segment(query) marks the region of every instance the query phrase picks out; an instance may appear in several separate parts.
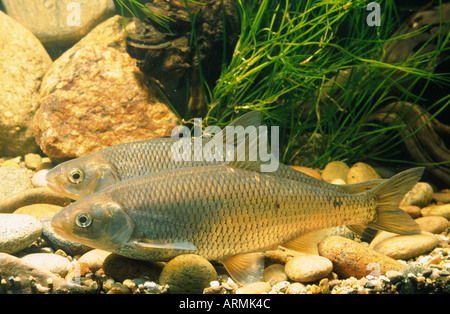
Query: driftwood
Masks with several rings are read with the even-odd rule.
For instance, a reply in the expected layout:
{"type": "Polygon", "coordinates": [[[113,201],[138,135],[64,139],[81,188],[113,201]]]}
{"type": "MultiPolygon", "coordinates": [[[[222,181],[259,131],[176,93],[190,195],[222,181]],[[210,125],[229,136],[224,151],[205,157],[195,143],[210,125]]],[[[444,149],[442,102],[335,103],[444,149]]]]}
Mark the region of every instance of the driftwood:
{"type": "MultiPolygon", "coordinates": [[[[191,116],[202,116],[206,111],[206,102],[200,83],[200,74],[211,87],[220,76],[223,58],[230,58],[234,49],[240,30],[239,16],[236,4],[233,0],[203,0],[200,5],[193,2],[179,0],[156,0],[151,3],[147,3],[146,7],[152,11],[170,18],[167,24],[170,31],[148,17],[142,22],[137,21],[136,29],[128,34],[127,41],[127,51],[134,58],[138,60],[138,65],[143,72],[160,83],[165,89],[170,100],[177,106],[177,92],[186,95],[182,88],[188,84],[190,90],[189,111],[191,116]]],[[[178,110],[185,105],[181,99],[178,110]]]]}
{"type": "Polygon", "coordinates": [[[377,122],[381,124],[388,125],[395,123],[403,123],[407,126],[399,133],[404,140],[405,147],[414,161],[425,164],[438,163],[444,164],[427,165],[426,168],[436,181],[446,186],[450,186],[450,150],[448,149],[444,140],[450,138],[450,127],[440,122],[434,118],[424,109],[417,105],[408,103],[391,103],[375,113],[371,114],[366,122],[377,122]]]}

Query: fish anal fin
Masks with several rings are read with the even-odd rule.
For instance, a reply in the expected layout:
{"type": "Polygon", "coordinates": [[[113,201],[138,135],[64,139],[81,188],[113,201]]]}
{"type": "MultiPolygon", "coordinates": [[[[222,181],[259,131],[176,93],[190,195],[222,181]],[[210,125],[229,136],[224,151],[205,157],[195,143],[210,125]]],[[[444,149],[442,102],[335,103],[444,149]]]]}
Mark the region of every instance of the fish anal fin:
{"type": "Polygon", "coordinates": [[[222,261],[226,269],[234,281],[238,282],[240,284],[246,284],[254,282],[261,281],[264,268],[264,258],[263,254],[259,252],[260,253],[247,253],[227,256],[223,257],[222,261]]]}
{"type": "Polygon", "coordinates": [[[349,229],[360,236],[362,241],[370,243],[375,237],[379,232],[379,230],[371,228],[365,225],[347,225],[348,230],[349,229]]]}
{"type": "Polygon", "coordinates": [[[291,250],[303,253],[309,254],[318,255],[318,245],[321,240],[327,236],[327,229],[321,229],[306,233],[294,239],[282,244],[281,246],[291,250]]]}
{"type": "Polygon", "coordinates": [[[147,250],[159,249],[184,250],[194,251],[198,249],[193,244],[189,242],[168,242],[168,243],[152,241],[147,239],[140,239],[142,240],[132,242],[134,245],[142,249],[147,250]]]}

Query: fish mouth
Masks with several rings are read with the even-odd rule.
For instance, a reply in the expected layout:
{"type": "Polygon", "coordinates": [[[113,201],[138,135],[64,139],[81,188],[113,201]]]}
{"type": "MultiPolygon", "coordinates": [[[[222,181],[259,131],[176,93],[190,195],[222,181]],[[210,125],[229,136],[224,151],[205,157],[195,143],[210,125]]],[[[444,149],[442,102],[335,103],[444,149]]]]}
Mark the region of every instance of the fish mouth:
{"type": "Polygon", "coordinates": [[[68,236],[66,235],[70,235],[70,231],[68,227],[69,216],[67,211],[65,207],[53,216],[50,222],[51,227],[54,229],[55,233],[61,236],[66,237],[68,236]]]}

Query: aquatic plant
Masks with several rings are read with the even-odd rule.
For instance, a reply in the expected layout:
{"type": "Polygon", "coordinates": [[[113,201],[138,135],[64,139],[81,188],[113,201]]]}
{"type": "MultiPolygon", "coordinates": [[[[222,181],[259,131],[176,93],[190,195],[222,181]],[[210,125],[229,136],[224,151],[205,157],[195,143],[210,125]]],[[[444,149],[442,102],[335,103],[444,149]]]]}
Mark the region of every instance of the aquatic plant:
{"type": "Polygon", "coordinates": [[[280,158],[283,163],[322,167],[331,160],[343,160],[349,163],[370,159],[403,161],[401,145],[411,134],[402,137],[402,131],[407,127],[400,117],[387,125],[369,118],[375,111],[390,103],[397,103],[401,106],[406,103],[420,104],[432,114],[428,122],[450,105],[450,99],[448,95],[432,100],[426,95],[427,88],[450,83],[448,75],[433,72],[442,57],[449,49],[448,25],[440,21],[441,31],[406,58],[393,58],[397,52],[392,46],[397,42],[425,33],[432,27],[428,25],[409,33],[393,32],[401,26],[394,1],[377,1],[380,5],[380,26],[370,26],[367,22],[367,1],[360,0],[320,1],[309,0],[303,1],[237,0],[241,24],[241,33],[231,61],[227,63],[222,59],[222,74],[213,87],[201,81],[204,96],[209,108],[203,121],[205,126],[212,125],[224,126],[236,117],[250,110],[262,111],[266,125],[280,125],[280,158]],[[426,49],[431,42],[436,45],[433,50],[426,49]]]}

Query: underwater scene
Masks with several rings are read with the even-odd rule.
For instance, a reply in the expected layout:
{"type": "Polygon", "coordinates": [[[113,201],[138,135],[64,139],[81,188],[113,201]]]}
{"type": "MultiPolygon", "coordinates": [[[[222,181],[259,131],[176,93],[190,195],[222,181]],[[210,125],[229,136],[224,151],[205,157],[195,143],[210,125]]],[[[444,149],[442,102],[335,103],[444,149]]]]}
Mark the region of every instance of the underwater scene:
{"type": "MultiPolygon", "coordinates": [[[[134,294],[175,295],[229,295],[332,294],[450,294],[450,2],[441,0],[394,1],[332,0],[91,0],[0,0],[0,294],[134,294]]],[[[269,308],[268,299],[242,299],[234,304],[222,298],[221,308],[269,308]]],[[[171,305],[179,309],[213,310],[219,304],[184,299],[171,305]]]]}

